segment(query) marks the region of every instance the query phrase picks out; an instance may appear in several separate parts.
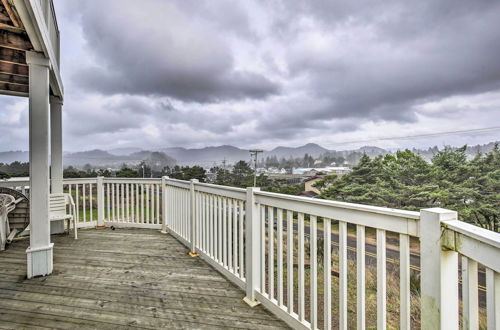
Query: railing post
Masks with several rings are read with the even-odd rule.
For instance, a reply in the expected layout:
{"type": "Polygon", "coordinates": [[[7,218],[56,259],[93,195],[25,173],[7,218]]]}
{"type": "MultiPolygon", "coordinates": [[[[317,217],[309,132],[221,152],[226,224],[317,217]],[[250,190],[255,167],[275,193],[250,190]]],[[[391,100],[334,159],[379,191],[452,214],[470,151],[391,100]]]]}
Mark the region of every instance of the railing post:
{"type": "Polygon", "coordinates": [[[101,229],[105,228],[104,219],[105,202],[104,195],[104,177],[98,175],[97,180],[97,208],[98,212],[97,217],[97,224],[96,228],[101,229]]]}
{"type": "Polygon", "coordinates": [[[263,239],[260,235],[260,221],[258,205],[256,205],[254,191],[260,191],[260,188],[247,187],[245,219],[246,223],[245,240],[246,246],[245,250],[246,264],[246,295],[244,299],[245,302],[252,307],[253,307],[261,303],[255,299],[255,292],[260,289],[260,281],[261,267],[260,256],[261,240],[263,239]]]}
{"type": "Polygon", "coordinates": [[[191,229],[190,234],[190,239],[191,247],[189,253],[191,257],[197,257],[196,249],[197,241],[196,243],[197,220],[197,214],[195,194],[195,184],[199,182],[197,179],[191,179],[190,182],[190,225],[191,229]]]}
{"type": "Polygon", "coordinates": [[[168,177],[169,176],[163,176],[161,180],[162,192],[162,197],[161,195],[162,201],[162,228],[161,233],[166,234],[168,233],[168,229],[167,202],[167,188],[166,184],[168,177]]]}
{"type": "Polygon", "coordinates": [[[446,248],[447,244],[442,225],[451,220],[457,220],[457,212],[439,208],[421,209],[420,216],[420,229],[421,295],[421,325],[422,329],[458,329],[459,325],[458,317],[459,313],[458,280],[458,253],[450,248],[446,248]]]}

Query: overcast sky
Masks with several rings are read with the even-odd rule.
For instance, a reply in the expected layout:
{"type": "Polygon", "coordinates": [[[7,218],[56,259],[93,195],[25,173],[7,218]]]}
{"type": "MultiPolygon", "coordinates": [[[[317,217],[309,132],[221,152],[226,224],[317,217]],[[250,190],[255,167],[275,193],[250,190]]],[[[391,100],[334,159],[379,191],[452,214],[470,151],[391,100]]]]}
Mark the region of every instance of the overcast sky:
{"type": "MultiPolygon", "coordinates": [[[[62,48],[62,75],[65,86],[64,123],[66,151],[138,147],[149,149],[172,146],[193,147],[228,144],[244,147],[270,148],[280,145],[295,146],[313,142],[332,148],[343,149],[365,145],[388,147],[473,144],[500,140],[500,130],[479,134],[450,135],[407,140],[375,141],[382,137],[401,136],[500,126],[500,1],[464,0],[376,1],[285,1],[184,0],[172,1],[150,0],[54,0],[61,32],[62,48]],[[341,142],[371,139],[371,143],[345,144],[341,142]]],[[[2,96],[0,100],[1,150],[27,149],[27,99],[2,96]]]]}

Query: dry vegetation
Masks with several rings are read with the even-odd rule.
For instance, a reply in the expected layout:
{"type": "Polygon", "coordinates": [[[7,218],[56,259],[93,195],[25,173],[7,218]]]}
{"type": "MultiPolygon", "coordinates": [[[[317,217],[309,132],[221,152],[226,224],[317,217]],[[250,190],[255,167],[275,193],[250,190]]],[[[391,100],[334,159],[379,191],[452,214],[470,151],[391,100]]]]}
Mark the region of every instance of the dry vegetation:
{"type": "MultiPolygon", "coordinates": [[[[387,328],[392,329],[400,329],[400,287],[399,264],[387,263],[387,328]]],[[[366,329],[376,329],[377,313],[377,275],[375,259],[367,257],[365,270],[366,278],[366,329]]],[[[355,256],[351,255],[348,259],[348,287],[347,291],[348,311],[348,329],[355,329],[357,325],[357,300],[356,263],[355,256]]],[[[331,275],[332,291],[332,328],[338,328],[339,320],[339,280],[338,276],[339,258],[338,249],[332,245],[331,261],[332,269],[331,275]]],[[[318,327],[323,329],[324,317],[324,282],[323,239],[318,239],[317,259],[318,317],[318,327]]],[[[411,329],[420,329],[420,282],[418,273],[412,270],[410,279],[411,301],[411,329]]],[[[310,243],[307,237],[305,243],[305,319],[310,322],[311,316],[311,274],[310,243]]],[[[294,291],[294,312],[298,314],[298,246],[297,237],[294,236],[294,277],[293,281],[294,291]]],[[[288,307],[287,286],[287,241],[286,228],[284,228],[283,239],[283,304],[288,307]]],[[[274,230],[274,298],[278,297],[277,234],[274,230]]],[[[265,292],[269,294],[269,280],[268,271],[270,254],[266,254],[266,285],[265,292]]],[[[480,328],[486,329],[485,309],[480,308],[480,328]]],[[[269,247],[269,242],[266,237],[266,251],[269,247]]]]}

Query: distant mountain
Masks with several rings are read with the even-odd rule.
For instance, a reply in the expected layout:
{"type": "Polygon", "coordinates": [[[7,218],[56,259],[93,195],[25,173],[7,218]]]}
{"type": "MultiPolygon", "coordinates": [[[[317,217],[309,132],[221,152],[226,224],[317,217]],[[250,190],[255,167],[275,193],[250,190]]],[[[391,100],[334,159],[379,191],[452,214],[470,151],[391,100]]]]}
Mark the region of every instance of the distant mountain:
{"type": "Polygon", "coordinates": [[[110,154],[118,156],[125,156],[142,151],[144,149],[139,148],[135,148],[131,147],[132,148],[117,148],[109,150],[108,151],[110,154]]]}
{"type": "MultiPolygon", "coordinates": [[[[249,149],[243,149],[228,145],[223,145],[221,146],[214,146],[196,149],[190,149],[175,147],[162,149],[160,150],[173,157],[182,165],[194,165],[211,166],[214,164],[219,164],[224,160],[226,160],[227,164],[233,164],[241,160],[249,161],[250,157],[249,149]]],[[[322,154],[328,151],[328,150],[316,144],[311,143],[303,146],[295,147],[286,147],[280,146],[270,151],[266,151],[259,157],[268,157],[275,156],[278,158],[290,158],[303,157],[306,153],[314,157],[318,157],[322,154]]]]}
{"type": "Polygon", "coordinates": [[[293,158],[302,157],[307,154],[315,158],[329,151],[329,150],[322,147],[314,143],[310,143],[303,146],[295,147],[286,147],[280,146],[275,148],[270,151],[264,153],[264,157],[271,157],[276,156],[278,159],[283,158],[288,158],[292,157],[293,158]]]}
{"type": "Polygon", "coordinates": [[[172,166],[176,164],[176,160],[162,152],[145,151],[141,151],[126,155],[114,155],[107,151],[100,150],[95,150],[81,152],[69,153],[64,155],[64,162],[65,166],[72,166],[81,167],[87,164],[91,164],[92,166],[105,167],[119,167],[125,164],[129,166],[132,165],[136,165],[143,161],[147,164],[155,167],[172,166]]]}
{"type": "Polygon", "coordinates": [[[197,149],[178,148],[180,147],[160,149],[165,153],[176,159],[180,165],[199,165],[208,167],[214,164],[220,164],[225,159],[228,164],[236,162],[240,160],[249,160],[249,151],[247,150],[228,145],[223,145],[221,146],[214,146],[197,149]]]}
{"type": "MultiPolygon", "coordinates": [[[[97,166],[120,167],[123,163],[130,164],[137,164],[142,161],[154,164],[165,164],[162,166],[169,166],[177,164],[186,166],[199,165],[209,168],[215,164],[219,165],[225,160],[228,165],[233,164],[240,160],[250,161],[249,150],[239,148],[229,145],[223,145],[192,149],[177,147],[165,148],[155,151],[146,151],[139,148],[118,148],[107,151],[101,150],[94,150],[64,154],[64,162],[66,166],[72,165],[80,167],[86,164],[97,166]]],[[[258,158],[276,157],[277,159],[300,158],[307,154],[316,159],[321,156],[342,157],[350,164],[356,164],[363,154],[373,157],[395,152],[397,150],[388,150],[373,146],[366,146],[352,150],[329,150],[317,144],[311,143],[298,147],[288,147],[280,146],[265,152],[258,158]]],[[[9,151],[0,153],[0,162],[9,163],[16,161],[28,162],[29,153],[25,151],[9,151]]],[[[469,158],[474,157],[478,152],[486,153],[492,150],[497,142],[492,142],[487,144],[468,147],[466,152],[469,158]]],[[[429,161],[440,149],[435,146],[427,149],[413,149],[412,151],[419,154],[429,161]]]]}
{"type": "Polygon", "coordinates": [[[120,161],[121,157],[113,155],[106,151],[97,149],[95,150],[86,151],[71,153],[66,153],[64,156],[64,162],[65,166],[73,166],[80,167],[89,164],[96,166],[112,165],[120,161]]]}
{"type": "Polygon", "coordinates": [[[166,166],[172,167],[177,164],[177,160],[169,156],[162,152],[143,151],[139,151],[128,156],[132,162],[133,161],[139,162],[143,161],[150,166],[152,166],[156,171],[166,166]]]}
{"type": "Polygon", "coordinates": [[[4,152],[0,152],[0,163],[11,163],[15,161],[26,162],[28,162],[29,158],[29,152],[25,151],[8,151],[4,152]]]}

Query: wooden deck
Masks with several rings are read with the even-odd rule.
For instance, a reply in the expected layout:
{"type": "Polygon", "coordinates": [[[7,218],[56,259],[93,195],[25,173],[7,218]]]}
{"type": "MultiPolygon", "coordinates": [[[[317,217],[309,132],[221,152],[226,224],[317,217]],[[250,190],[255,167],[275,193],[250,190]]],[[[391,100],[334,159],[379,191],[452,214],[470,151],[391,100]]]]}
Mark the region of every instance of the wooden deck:
{"type": "Polygon", "coordinates": [[[251,308],[242,301],[244,293],[199,258],[192,258],[187,255],[188,250],[174,238],[154,230],[140,229],[80,230],[78,241],[65,235],[52,237],[55,244],[54,259],[54,272],[51,276],[26,280],[26,257],[27,239],[13,243],[8,250],[0,253],[0,328],[62,328],[66,329],[85,328],[102,329],[115,328],[173,328],[199,329],[242,328],[265,329],[288,328],[285,324],[260,306],[251,308]]]}

